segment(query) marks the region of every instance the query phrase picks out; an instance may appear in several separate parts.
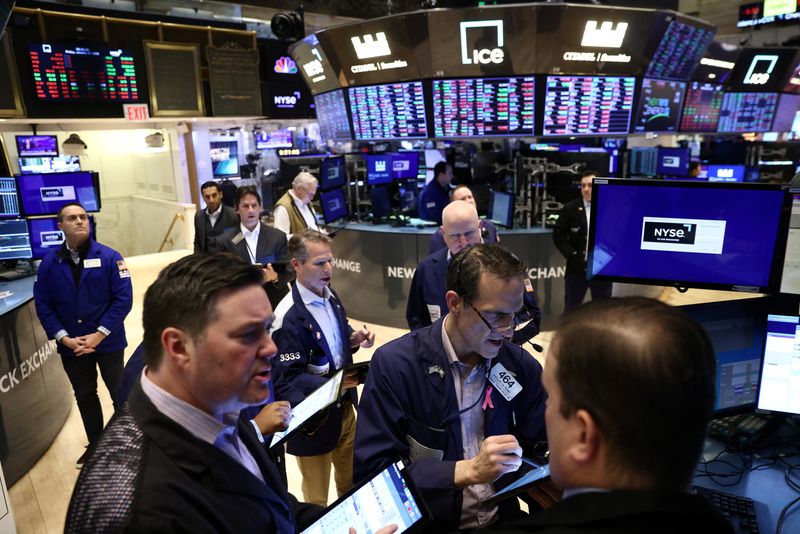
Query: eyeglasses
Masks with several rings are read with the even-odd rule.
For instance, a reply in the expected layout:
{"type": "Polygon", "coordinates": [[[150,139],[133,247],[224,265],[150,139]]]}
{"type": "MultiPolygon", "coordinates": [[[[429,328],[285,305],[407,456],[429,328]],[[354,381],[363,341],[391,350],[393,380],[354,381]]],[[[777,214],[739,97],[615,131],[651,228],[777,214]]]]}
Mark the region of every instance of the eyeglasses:
{"type": "Polygon", "coordinates": [[[511,316],[511,323],[504,326],[493,326],[478,309],[470,302],[465,299],[464,300],[475,312],[488,329],[504,336],[510,335],[518,326],[533,319],[533,314],[528,308],[524,306],[517,312],[511,316]]]}

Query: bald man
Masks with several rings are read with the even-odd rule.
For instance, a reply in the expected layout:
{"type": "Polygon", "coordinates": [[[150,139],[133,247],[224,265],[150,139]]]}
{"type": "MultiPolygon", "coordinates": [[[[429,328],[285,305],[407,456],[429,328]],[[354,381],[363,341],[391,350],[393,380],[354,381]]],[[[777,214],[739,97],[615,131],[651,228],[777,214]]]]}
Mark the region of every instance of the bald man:
{"type": "MultiPolygon", "coordinates": [[[[445,299],[447,267],[452,256],[469,246],[476,245],[483,242],[480,230],[480,221],[474,205],[462,200],[456,200],[447,205],[442,212],[442,232],[446,247],[426,257],[418,266],[413,277],[409,294],[406,311],[407,322],[411,331],[431,325],[447,312],[447,304],[445,299]]],[[[541,312],[530,280],[526,279],[524,286],[523,308],[515,319],[516,324],[528,323],[514,332],[513,343],[522,344],[538,334],[541,321],[541,312]]]]}
{"type": "MultiPolygon", "coordinates": [[[[480,219],[479,223],[480,227],[480,232],[484,243],[499,243],[500,240],[497,234],[497,229],[491,221],[484,219],[480,219]]],[[[457,185],[450,193],[451,202],[460,200],[471,204],[476,205],[472,192],[466,185],[457,185]]],[[[429,245],[428,255],[431,255],[438,251],[447,247],[444,240],[442,226],[432,236],[429,245]]]]}

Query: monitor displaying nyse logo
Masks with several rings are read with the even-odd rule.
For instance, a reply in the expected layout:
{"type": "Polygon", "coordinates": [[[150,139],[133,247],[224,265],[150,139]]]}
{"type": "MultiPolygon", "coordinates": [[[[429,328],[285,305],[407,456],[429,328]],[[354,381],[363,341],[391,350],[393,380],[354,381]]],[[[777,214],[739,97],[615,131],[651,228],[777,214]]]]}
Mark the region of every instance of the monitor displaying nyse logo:
{"type": "Polygon", "coordinates": [[[274,67],[274,72],[281,74],[296,74],[298,71],[296,63],[289,57],[283,56],[276,60],[274,67]]]}
{"type": "Polygon", "coordinates": [[[58,186],[56,187],[40,187],[40,194],[42,201],[59,201],[76,200],[75,190],[73,186],[58,186]]]}
{"type": "Polygon", "coordinates": [[[55,246],[60,246],[62,242],[63,244],[64,238],[63,232],[59,230],[53,231],[44,231],[40,232],[40,241],[42,246],[46,247],[55,246]]]}
{"type": "Polygon", "coordinates": [[[460,22],[461,59],[463,64],[467,65],[478,64],[501,64],[505,59],[505,53],[503,49],[504,43],[504,33],[503,20],[485,20],[481,21],[468,21],[460,22]],[[484,40],[486,30],[494,27],[496,34],[495,47],[484,40]],[[483,29],[483,36],[474,41],[474,45],[470,46],[469,35],[478,29],[483,29]]]}
{"type": "Polygon", "coordinates": [[[406,172],[410,170],[411,163],[410,160],[404,159],[399,159],[397,160],[393,160],[392,165],[392,171],[395,173],[406,172]]]}
{"type": "Polygon", "coordinates": [[[769,81],[770,75],[773,71],[779,59],[778,55],[759,54],[754,56],[744,78],[743,83],[747,85],[764,85],[769,81]]]}
{"type": "Polygon", "coordinates": [[[726,221],[722,220],[707,220],[675,218],[643,217],[641,244],[641,249],[646,250],[672,252],[683,252],[713,254],[721,254],[723,249],[726,221]]]}
{"type": "Polygon", "coordinates": [[[581,43],[582,47],[605,48],[620,48],[623,43],[628,26],[628,22],[617,22],[615,28],[613,22],[609,21],[603,21],[598,29],[598,22],[594,20],[588,20],[586,23],[581,43]]]}
{"type": "Polygon", "coordinates": [[[351,37],[351,41],[353,45],[356,55],[360,59],[367,59],[391,55],[391,50],[386,36],[384,32],[377,32],[373,38],[373,34],[367,34],[360,37],[351,37]]]}
{"type": "Polygon", "coordinates": [[[681,158],[677,156],[664,156],[661,163],[663,167],[675,168],[679,168],[681,165],[681,158]]]}

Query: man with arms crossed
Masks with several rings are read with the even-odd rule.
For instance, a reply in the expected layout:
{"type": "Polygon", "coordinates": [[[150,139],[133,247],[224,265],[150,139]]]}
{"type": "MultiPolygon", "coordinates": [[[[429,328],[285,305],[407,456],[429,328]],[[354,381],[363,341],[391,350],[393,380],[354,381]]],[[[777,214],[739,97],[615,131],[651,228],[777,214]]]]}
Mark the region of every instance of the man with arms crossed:
{"type": "Polygon", "coordinates": [[[642,297],[593,302],[566,314],[551,343],[543,378],[548,395],[546,418],[552,482],[564,491],[564,500],[557,505],[496,532],[513,533],[585,534],[597,532],[674,534],[728,534],[734,531],[701,497],[689,493],[692,476],[701,453],[707,425],[714,405],[715,358],[713,348],[703,328],[676,308],[642,297]]]}
{"type": "Polygon", "coordinates": [[[497,521],[515,518],[520,512],[515,498],[493,506],[483,504],[495,491],[494,481],[501,488],[513,477],[501,477],[518,469],[523,451],[531,453],[536,442],[544,438],[544,410],[545,396],[541,383],[541,365],[522,348],[509,342],[514,325],[514,314],[522,305],[523,281],[527,268],[518,258],[498,245],[476,245],[455,255],[447,270],[446,315],[431,326],[417,330],[379,348],[374,354],[359,408],[355,441],[354,478],[358,481],[398,458],[411,461],[410,474],[435,518],[434,529],[483,528],[497,521]]]}

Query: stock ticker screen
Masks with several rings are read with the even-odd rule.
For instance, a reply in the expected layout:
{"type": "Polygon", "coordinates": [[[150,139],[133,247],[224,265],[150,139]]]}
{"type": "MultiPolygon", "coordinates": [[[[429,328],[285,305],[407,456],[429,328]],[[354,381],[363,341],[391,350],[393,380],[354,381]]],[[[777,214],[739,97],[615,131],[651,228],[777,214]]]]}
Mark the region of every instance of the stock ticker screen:
{"type": "Polygon", "coordinates": [[[685,82],[643,78],[642,87],[633,132],[667,132],[676,131],[686,86],[685,82]]]}
{"type": "Polygon", "coordinates": [[[337,90],[320,94],[314,96],[316,113],[320,128],[320,135],[323,140],[346,140],[351,139],[351,133],[346,104],[343,90],[337,90]]]}
{"type": "Polygon", "coordinates": [[[693,132],[716,132],[723,100],[724,85],[695,81],[688,85],[680,126],[680,131],[693,132]]]}
{"type": "Polygon", "coordinates": [[[548,76],[545,99],[543,135],[578,135],[623,134],[628,133],[633,104],[635,81],[634,77],[572,76],[548,76]]]}
{"type": "Polygon", "coordinates": [[[381,85],[354,87],[348,89],[354,134],[355,140],[384,139],[428,138],[422,82],[416,81],[381,85]]]}
{"type": "Polygon", "coordinates": [[[435,137],[463,137],[517,135],[534,135],[534,77],[509,77],[501,78],[453,79],[433,81],[433,124],[435,137]]]}
{"type": "Polygon", "coordinates": [[[718,132],[763,132],[770,131],[774,116],[778,98],[777,93],[725,93],[718,123],[718,132]]]}
{"type": "Polygon", "coordinates": [[[36,96],[41,100],[74,101],[106,101],[135,102],[140,99],[134,60],[128,51],[121,49],[110,49],[104,46],[65,46],[57,44],[29,44],[29,55],[33,72],[36,96]]]}
{"type": "Polygon", "coordinates": [[[677,79],[688,79],[713,39],[715,31],[707,28],[695,26],[676,20],[672,20],[669,25],[658,46],[648,67],[647,76],[677,79]]]}

